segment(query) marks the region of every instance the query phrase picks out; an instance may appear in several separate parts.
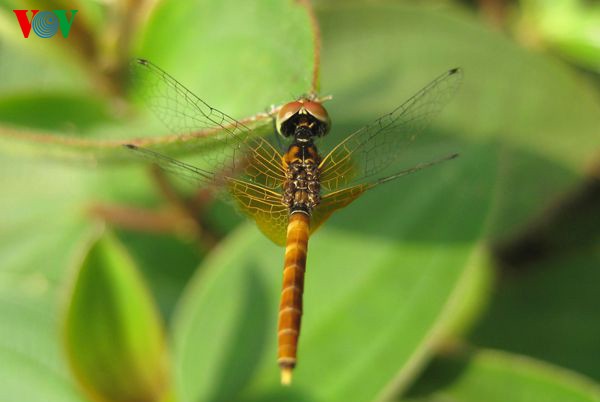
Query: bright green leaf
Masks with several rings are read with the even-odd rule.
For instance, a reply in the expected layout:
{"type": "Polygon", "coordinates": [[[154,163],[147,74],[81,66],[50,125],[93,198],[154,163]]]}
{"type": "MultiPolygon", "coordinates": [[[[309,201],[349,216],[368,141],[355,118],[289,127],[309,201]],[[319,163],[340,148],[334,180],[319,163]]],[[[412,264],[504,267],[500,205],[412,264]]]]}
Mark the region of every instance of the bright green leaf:
{"type": "Polygon", "coordinates": [[[170,74],[211,105],[236,118],[241,118],[265,111],[271,105],[289,101],[289,99],[310,91],[314,62],[314,41],[309,16],[305,7],[297,0],[266,0],[247,2],[232,0],[203,0],[183,3],[176,0],[168,0],[160,3],[152,15],[135,56],[151,60],[170,74]]]}
{"type": "Polygon", "coordinates": [[[573,63],[596,72],[600,72],[600,42],[598,38],[598,28],[600,24],[600,7],[597,2],[593,2],[582,0],[522,0],[520,9],[521,15],[517,25],[516,33],[526,42],[532,42],[536,45],[542,44],[552,49],[573,63]]]}
{"type": "Polygon", "coordinates": [[[81,264],[68,306],[65,324],[65,346],[71,367],[77,379],[89,395],[98,400],[114,402],[123,401],[161,401],[169,391],[168,362],[163,329],[158,313],[148,292],[132,261],[120,244],[111,235],[104,235],[91,246],[81,264]]]}

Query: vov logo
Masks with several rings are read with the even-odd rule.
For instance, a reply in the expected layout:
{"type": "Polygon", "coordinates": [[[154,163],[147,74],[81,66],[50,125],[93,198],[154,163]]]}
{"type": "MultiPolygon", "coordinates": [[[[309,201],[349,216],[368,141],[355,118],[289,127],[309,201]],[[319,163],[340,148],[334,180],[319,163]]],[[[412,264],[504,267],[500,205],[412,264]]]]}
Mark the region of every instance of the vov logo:
{"type": "Polygon", "coordinates": [[[60,28],[63,37],[67,38],[76,14],[78,10],[71,10],[71,16],[70,21],[67,17],[67,10],[39,11],[41,10],[13,10],[16,16],[22,31],[24,38],[28,38],[32,29],[39,38],[49,38],[54,36],[60,28]],[[29,12],[32,16],[27,16],[29,12]]]}

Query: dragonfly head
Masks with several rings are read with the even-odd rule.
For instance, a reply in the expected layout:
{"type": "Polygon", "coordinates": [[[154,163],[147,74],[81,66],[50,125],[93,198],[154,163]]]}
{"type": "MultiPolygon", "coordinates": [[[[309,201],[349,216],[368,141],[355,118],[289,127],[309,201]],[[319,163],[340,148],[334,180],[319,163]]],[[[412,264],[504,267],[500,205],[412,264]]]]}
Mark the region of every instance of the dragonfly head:
{"type": "Polygon", "coordinates": [[[313,137],[320,137],[326,135],[330,128],[331,123],[327,112],[320,102],[304,98],[302,98],[296,101],[290,102],[281,107],[276,116],[276,128],[278,133],[284,137],[294,136],[298,141],[305,142],[311,141],[313,137]]]}

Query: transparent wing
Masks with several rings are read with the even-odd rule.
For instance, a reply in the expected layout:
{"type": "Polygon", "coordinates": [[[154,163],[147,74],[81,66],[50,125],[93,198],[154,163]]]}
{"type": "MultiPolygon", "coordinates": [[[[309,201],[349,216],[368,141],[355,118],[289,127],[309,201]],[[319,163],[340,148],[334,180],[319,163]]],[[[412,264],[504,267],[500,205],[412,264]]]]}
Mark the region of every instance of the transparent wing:
{"type": "Polygon", "coordinates": [[[311,217],[310,232],[313,233],[337,210],[345,207],[355,200],[363,193],[371,187],[366,184],[360,184],[358,185],[346,188],[324,195],[319,203],[312,212],[311,217]]]}
{"type": "Polygon", "coordinates": [[[462,71],[458,69],[452,69],[437,78],[408,100],[389,113],[379,118],[370,124],[353,133],[338,145],[327,155],[323,159],[320,165],[321,177],[321,185],[324,191],[332,191],[361,182],[375,182],[380,179],[384,170],[401,163],[403,152],[409,144],[415,140],[455,94],[462,80],[462,71]]]}
{"type": "MultiPolygon", "coordinates": [[[[174,134],[169,142],[170,148],[177,148],[173,143],[184,146],[187,153],[194,152],[202,161],[203,169],[196,169],[202,173],[193,175],[198,185],[212,185],[223,176],[228,177],[245,175],[247,180],[273,189],[279,188],[285,177],[280,154],[275,148],[259,135],[259,131],[252,128],[254,121],[243,123],[212,107],[195,95],[167,73],[147,60],[137,59],[131,65],[133,83],[148,106],[154,113],[174,134]]],[[[175,160],[150,150],[143,151],[140,145],[149,146],[147,140],[141,140],[128,149],[136,150],[149,161],[176,175],[182,175],[190,179],[190,170],[179,166],[175,160]]]]}
{"type": "MultiPolygon", "coordinates": [[[[186,153],[193,152],[203,160],[200,168],[150,149],[153,144],[152,140],[145,139],[124,146],[127,151],[149,162],[157,165],[163,170],[199,186],[227,189],[230,197],[242,212],[255,220],[259,228],[275,243],[284,245],[288,214],[287,208],[282,202],[281,190],[285,175],[281,154],[246,123],[242,123],[210,106],[161,69],[148,61],[139,59],[132,63],[133,80],[145,102],[156,115],[174,134],[167,145],[184,145],[186,153]]],[[[168,148],[163,142],[161,150],[168,148]]]]}
{"type": "MultiPolygon", "coordinates": [[[[222,188],[228,190],[229,198],[233,200],[240,211],[254,220],[261,231],[270,239],[278,245],[285,245],[288,219],[288,208],[282,202],[282,196],[279,191],[266,188],[258,184],[239,179],[224,176],[219,179],[222,188]]],[[[181,178],[194,183],[204,180],[208,177],[212,180],[213,174],[194,166],[148,149],[129,144],[125,146],[140,157],[153,162],[169,173],[175,173],[181,178]]]]}
{"type": "Polygon", "coordinates": [[[318,206],[312,211],[311,220],[311,233],[315,231],[336,211],[347,206],[355,200],[366,191],[379,185],[396,179],[408,175],[412,174],[442,162],[456,158],[459,154],[452,154],[436,160],[425,163],[419,164],[415,166],[398,172],[392,175],[384,177],[370,183],[364,183],[344,188],[328,193],[323,196],[318,206]]]}
{"type": "Polygon", "coordinates": [[[206,182],[215,182],[217,181],[215,173],[205,170],[154,151],[150,149],[131,144],[123,144],[124,148],[138,157],[158,166],[164,171],[187,181],[195,185],[206,182]]]}

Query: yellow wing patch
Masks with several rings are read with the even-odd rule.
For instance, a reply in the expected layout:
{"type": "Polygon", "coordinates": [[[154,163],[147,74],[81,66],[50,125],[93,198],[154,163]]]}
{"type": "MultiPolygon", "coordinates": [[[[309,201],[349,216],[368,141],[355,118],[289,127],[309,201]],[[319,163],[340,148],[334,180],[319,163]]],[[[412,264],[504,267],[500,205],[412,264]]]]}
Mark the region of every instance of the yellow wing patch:
{"type": "Polygon", "coordinates": [[[259,137],[252,140],[250,152],[247,152],[243,172],[246,178],[250,181],[270,189],[278,189],[282,187],[282,184],[285,179],[285,171],[282,164],[282,155],[267,141],[259,137]]]}
{"type": "Polygon", "coordinates": [[[347,184],[356,176],[356,167],[352,157],[352,150],[348,145],[349,140],[354,136],[350,136],[340,143],[325,156],[319,165],[320,173],[320,181],[322,189],[328,191],[335,191],[347,184]]]}
{"type": "Polygon", "coordinates": [[[288,220],[288,209],[282,202],[282,198],[281,194],[258,185],[235,179],[229,179],[229,190],[239,209],[245,214],[254,220],[259,228],[270,240],[279,245],[284,246],[286,241],[286,232],[288,220]]]}

